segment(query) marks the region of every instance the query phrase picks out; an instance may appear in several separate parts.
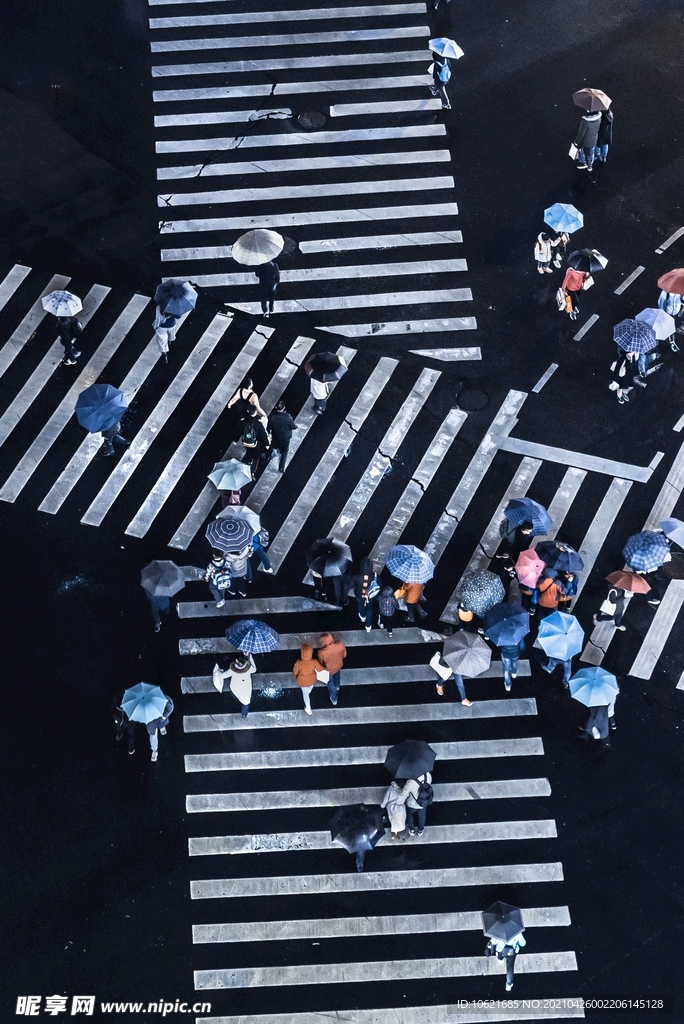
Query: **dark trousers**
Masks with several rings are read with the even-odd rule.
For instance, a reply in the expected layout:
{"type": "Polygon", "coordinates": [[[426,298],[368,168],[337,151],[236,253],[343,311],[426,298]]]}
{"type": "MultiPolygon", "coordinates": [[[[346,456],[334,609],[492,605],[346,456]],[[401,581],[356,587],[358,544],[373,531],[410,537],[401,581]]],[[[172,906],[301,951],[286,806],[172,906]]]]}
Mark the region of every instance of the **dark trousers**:
{"type": "Polygon", "coordinates": [[[407,622],[415,622],[415,614],[417,613],[420,619],[427,617],[427,612],[422,607],[420,603],[413,604],[407,604],[407,622]]]}
{"type": "Polygon", "coordinates": [[[276,284],[272,286],[270,285],[262,285],[260,288],[260,299],[262,311],[264,313],[268,311],[273,312],[274,310],[274,302],[277,288],[276,284]]]}
{"type": "Polygon", "coordinates": [[[335,576],[331,577],[325,577],[325,579],[314,578],[315,595],[324,594],[326,590],[326,583],[330,586],[332,593],[334,603],[346,607],[348,603],[348,594],[349,578],[346,576],[335,576]]]}
{"type": "Polygon", "coordinates": [[[76,357],[73,342],[73,340],[64,338],[60,336],[59,339],[63,347],[64,351],[64,359],[74,360],[76,357]]]}
{"type": "Polygon", "coordinates": [[[414,808],[407,805],[406,808],[407,828],[421,831],[425,828],[427,808],[414,808]]]}
{"type": "Polygon", "coordinates": [[[380,614],[380,622],[382,627],[390,631],[393,630],[394,617],[395,617],[394,613],[390,616],[380,614]]]}
{"type": "Polygon", "coordinates": [[[148,600],[155,625],[161,625],[161,620],[160,613],[170,614],[170,598],[164,596],[152,595],[147,591],[144,592],[148,600]]]}
{"type": "Polygon", "coordinates": [[[116,740],[120,741],[125,734],[127,738],[129,752],[133,752],[135,749],[135,723],[129,720],[122,722],[116,720],[116,740]]]}
{"type": "Polygon", "coordinates": [[[273,449],[278,451],[280,455],[279,468],[279,472],[283,473],[284,472],[287,459],[290,441],[288,440],[281,443],[275,441],[275,438],[273,444],[273,449]]]}
{"type": "Polygon", "coordinates": [[[229,590],[229,593],[237,594],[242,597],[246,597],[247,590],[246,589],[246,577],[232,577],[229,590]]]}

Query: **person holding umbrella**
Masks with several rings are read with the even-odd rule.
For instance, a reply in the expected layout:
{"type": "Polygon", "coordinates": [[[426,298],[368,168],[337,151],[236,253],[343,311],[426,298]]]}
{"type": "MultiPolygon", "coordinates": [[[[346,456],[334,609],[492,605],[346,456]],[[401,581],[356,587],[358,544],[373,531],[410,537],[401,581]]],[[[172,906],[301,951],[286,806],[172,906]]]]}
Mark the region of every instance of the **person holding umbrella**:
{"type": "Polygon", "coordinates": [[[252,481],[251,472],[247,466],[234,458],[223,462],[216,463],[208,478],[215,486],[220,497],[222,508],[226,508],[229,505],[240,505],[240,490],[252,481]]]}
{"type": "Polygon", "coordinates": [[[380,593],[380,586],[371,558],[361,558],[359,565],[359,572],[351,578],[351,590],[354,594],[357,604],[358,617],[365,627],[366,632],[371,632],[373,623],[377,618],[377,599],[380,593]]]}
{"type": "Polygon", "coordinates": [[[458,602],[459,611],[468,612],[480,618],[492,607],[503,600],[505,596],[505,586],[496,574],[487,570],[479,570],[467,571],[461,579],[454,592],[454,597],[458,602]]]}
{"type": "Polygon", "coordinates": [[[333,603],[346,607],[348,603],[348,599],[352,555],[351,550],[347,544],[334,538],[330,537],[316,540],[307,553],[307,560],[313,580],[315,599],[320,600],[325,599],[326,580],[332,588],[333,594],[333,603]]]}
{"type": "Polygon", "coordinates": [[[539,274],[552,273],[551,262],[553,253],[552,251],[556,243],[550,239],[549,235],[545,232],[540,232],[534,247],[534,256],[539,274]]]}
{"type": "Polygon", "coordinates": [[[83,328],[81,322],[76,318],[76,314],[82,310],[82,303],[80,298],[72,293],[62,290],[56,290],[43,297],[41,302],[44,309],[56,317],[57,321],[58,336],[64,350],[63,365],[74,365],[82,353],[74,349],[74,341],[81,335],[83,328]]]}
{"type": "Polygon", "coordinates": [[[431,771],[434,766],[436,756],[434,750],[423,740],[406,739],[389,748],[384,764],[394,779],[406,779],[401,794],[406,805],[409,835],[422,835],[425,827],[427,807],[434,801],[431,771]]]}
{"type": "Polygon", "coordinates": [[[454,40],[444,37],[430,39],[429,46],[432,53],[433,62],[432,67],[433,83],[429,88],[433,96],[441,96],[443,109],[452,109],[446,90],[446,86],[451,78],[451,70],[450,59],[460,59],[463,55],[463,51],[454,40]]]}
{"type": "Polygon", "coordinates": [[[543,620],[540,625],[535,645],[541,648],[547,656],[547,661],[541,669],[551,675],[558,666],[563,668],[563,681],[565,688],[569,690],[569,682],[572,672],[572,657],[581,651],[584,639],[584,632],[575,618],[562,612],[554,611],[543,620]]]}
{"type": "Polygon", "coordinates": [[[103,456],[115,455],[114,442],[126,447],[131,443],[121,435],[121,417],[127,409],[123,393],[111,385],[93,384],[81,392],[76,403],[75,410],[78,423],[90,433],[101,432],[104,442],[103,456]]]}
{"type": "Polygon", "coordinates": [[[444,695],[444,683],[453,674],[462,705],[471,706],[472,702],[467,697],[462,676],[475,677],[488,669],[491,662],[491,650],[479,635],[466,632],[462,630],[453,634],[445,640],[442,656],[435,654],[429,663],[441,678],[442,682],[435,685],[439,696],[444,695]]]}
{"type": "Polygon", "coordinates": [[[608,109],[612,101],[605,93],[600,90],[585,88],[573,93],[573,102],[585,111],[574,143],[577,150],[577,169],[592,170],[601,122],[601,112],[608,109]]]}
{"type": "Polygon", "coordinates": [[[591,710],[585,726],[579,727],[579,738],[586,740],[593,739],[600,740],[603,748],[610,748],[609,735],[609,728],[615,728],[614,717],[614,705],[619,689],[616,677],[602,668],[593,666],[579,671],[569,682],[570,695],[591,710]]]}
{"type": "Polygon", "coordinates": [[[675,343],[676,324],[673,316],[663,309],[650,307],[641,311],[634,319],[638,321],[642,321],[653,329],[657,342],[667,340],[673,352],[679,352],[679,347],[675,343]]]}
{"type": "Polygon", "coordinates": [[[262,311],[264,318],[269,318],[271,313],[274,312],[274,303],[277,289],[280,279],[280,271],[278,266],[273,259],[259,265],[254,272],[259,282],[260,301],[262,311]]]}
{"type": "Polygon", "coordinates": [[[606,163],[609,149],[612,144],[613,136],[613,127],[614,115],[612,110],[601,111],[601,116],[594,156],[595,161],[606,163]]]}
{"type": "Polygon", "coordinates": [[[544,222],[557,233],[554,243],[556,249],[553,260],[553,265],[556,269],[560,269],[571,234],[583,227],[584,223],[583,215],[572,204],[556,203],[544,210],[544,222]]]}
{"type": "Polygon", "coordinates": [[[523,934],[525,930],[520,909],[498,901],[482,913],[484,935],[490,939],[485,949],[485,957],[496,955],[497,959],[505,961],[506,965],[506,980],[505,987],[507,992],[513,990],[514,964],[518,951],[527,944],[523,934]]]}
{"type": "Polygon", "coordinates": [[[226,671],[221,671],[218,665],[214,666],[212,677],[214,685],[219,691],[223,693],[223,682],[226,678],[230,679],[229,688],[241,705],[241,714],[245,719],[248,715],[252,692],[252,676],[256,671],[256,666],[252,655],[238,651],[226,671]]]}
{"type": "Polygon", "coordinates": [[[141,585],[150,606],[154,623],[154,631],[159,632],[161,628],[161,614],[170,614],[170,598],[185,587],[185,578],[181,569],[172,561],[165,561],[155,560],[144,567],[141,573],[141,585]]]}
{"type": "Polygon", "coordinates": [[[402,586],[394,593],[400,607],[403,598],[406,609],[408,622],[414,622],[416,610],[422,619],[428,614],[419,606],[423,593],[424,584],[434,576],[434,565],[427,554],[413,545],[396,545],[388,551],[386,559],[386,566],[389,572],[402,582],[402,586]]]}
{"type": "Polygon", "coordinates": [[[293,431],[298,429],[296,422],[287,411],[283,400],[279,400],[276,405],[268,420],[268,429],[271,435],[271,453],[279,452],[280,457],[278,472],[284,473],[290,443],[293,431]]]}
{"type": "Polygon", "coordinates": [[[123,692],[114,697],[112,704],[112,710],[116,731],[115,742],[119,743],[126,734],[129,756],[135,753],[135,739],[136,723],[130,720],[122,708],[123,692]]]}
{"type": "Polygon", "coordinates": [[[531,603],[530,614],[534,614],[538,608],[540,616],[547,615],[556,610],[563,595],[563,589],[557,579],[556,569],[550,568],[545,568],[534,590],[531,603]]]}
{"type": "Polygon", "coordinates": [[[242,597],[246,597],[246,579],[249,559],[253,553],[252,542],[254,532],[247,520],[236,515],[220,516],[208,524],[205,533],[213,548],[224,553],[225,561],[231,576],[231,583],[227,593],[233,594],[237,592],[242,597]]]}
{"type": "Polygon", "coordinates": [[[378,597],[379,611],[379,627],[386,629],[388,638],[393,637],[394,619],[395,615],[399,608],[398,602],[394,595],[394,590],[392,586],[388,585],[382,588],[378,597]]]}
{"type": "Polygon", "coordinates": [[[530,631],[529,613],[520,606],[503,601],[488,611],[483,620],[483,631],[485,639],[489,639],[500,648],[504,675],[504,685],[507,692],[511,692],[513,679],[517,678],[518,660],[519,654],[525,647],[524,638],[530,631]]]}
{"type": "Polygon", "coordinates": [[[613,336],[618,348],[618,358],[625,352],[628,360],[632,363],[636,361],[638,375],[633,378],[635,384],[646,387],[645,376],[650,372],[654,372],[657,367],[647,368],[660,357],[656,350],[658,343],[654,329],[642,319],[626,319],[614,326],[613,336]]]}
{"type": "Polygon", "coordinates": [[[261,307],[264,317],[268,318],[274,309],[274,300],[280,277],[279,266],[273,261],[283,251],[285,244],[283,237],[277,232],[267,229],[255,229],[247,232],[238,238],[231,248],[231,256],[239,263],[257,268],[254,272],[259,281],[261,307]]]}
{"type": "Polygon", "coordinates": [[[178,319],[184,314],[195,308],[197,300],[197,293],[189,282],[176,280],[167,280],[158,286],[155,292],[154,300],[156,304],[156,311],[153,323],[156,339],[165,362],[168,363],[169,346],[175,339],[178,319]]]}
{"type": "Polygon", "coordinates": [[[174,709],[173,701],[163,693],[160,687],[145,682],[141,682],[123,692],[121,704],[121,709],[131,722],[140,722],[146,726],[150,740],[151,754],[151,761],[156,762],[158,758],[158,732],[165,736],[170,716],[174,709]]]}
{"type": "Polygon", "coordinates": [[[338,381],[347,372],[347,366],[343,358],[331,352],[320,352],[311,357],[304,365],[304,369],[310,379],[310,388],[314,403],[314,409],[317,415],[323,415],[327,406],[327,401],[334,382],[338,381]]]}
{"type": "Polygon", "coordinates": [[[338,809],[329,824],[331,831],[331,840],[351,853],[355,855],[357,872],[363,872],[366,852],[374,848],[386,833],[382,823],[382,812],[380,807],[361,804],[338,809]]]}
{"type": "MultiPolygon", "coordinates": [[[[380,806],[386,812],[390,825],[392,841],[398,839],[401,833],[405,833],[406,825],[406,797],[401,786],[397,780],[393,780],[385,793],[380,806]]],[[[400,838],[405,839],[404,834],[400,838]]]]}
{"type": "MultiPolygon", "coordinates": [[[[268,531],[262,527],[260,517],[245,505],[231,505],[222,510],[217,518],[223,518],[227,516],[234,515],[246,520],[253,529],[252,548],[253,554],[258,560],[267,574],[274,574],[266,550],[269,540],[268,531]]],[[[253,579],[251,559],[248,563],[246,576],[247,582],[251,583],[253,579]]]]}
{"type": "Polygon", "coordinates": [[[205,580],[208,584],[212,596],[216,602],[216,607],[221,609],[225,604],[225,594],[230,591],[232,578],[229,564],[224,552],[217,549],[213,549],[210,563],[208,565],[205,574],[205,580]]]}

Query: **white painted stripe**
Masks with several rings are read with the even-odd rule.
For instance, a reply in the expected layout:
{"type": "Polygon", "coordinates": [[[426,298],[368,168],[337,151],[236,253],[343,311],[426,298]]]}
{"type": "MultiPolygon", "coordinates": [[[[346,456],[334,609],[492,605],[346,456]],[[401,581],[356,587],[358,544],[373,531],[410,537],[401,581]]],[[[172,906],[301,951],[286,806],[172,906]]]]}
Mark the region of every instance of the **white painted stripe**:
{"type": "Polygon", "coordinates": [[[591,573],[597,557],[616,518],[619,513],[632,485],[632,480],[614,478],[580,546],[579,552],[584,564],[583,574],[579,575],[577,593],[573,605],[577,602],[585,584],[591,573]]]}
{"type": "Polygon", "coordinates": [[[503,440],[516,423],[518,414],[527,396],[524,392],[510,390],[507,396],[459,482],[426,545],[425,549],[435,563],[440,559],[457,528],[477,489],[482,482],[503,440]]]}
{"type": "Polygon", "coordinates": [[[519,1008],[504,1009],[499,1007],[490,1011],[478,1009],[471,1003],[463,1013],[458,1010],[462,1004],[444,1005],[410,1006],[366,1010],[351,1009],[279,1014],[204,1017],[197,1018],[196,1024],[320,1024],[324,1021],[342,1019],[345,1024],[414,1024],[418,1021],[422,1024],[488,1024],[494,1022],[548,1020],[564,1018],[584,1019],[583,998],[571,996],[549,1000],[549,1007],[524,1008],[521,1000],[519,1008]]]}
{"type": "MultiPolygon", "coordinates": [[[[0,418],[0,446],[5,442],[33,403],[37,398],[53,374],[61,364],[64,356],[64,349],[60,342],[56,340],[9,405],[0,418]]],[[[94,285],[83,300],[83,309],[79,316],[81,323],[85,327],[111,290],[108,286],[94,285]]]]}
{"type": "Polygon", "coordinates": [[[534,549],[539,542],[546,540],[552,540],[556,538],[567,514],[586,476],[586,471],[570,467],[566,472],[557,491],[547,509],[549,515],[553,523],[546,535],[533,538],[530,543],[530,548],[534,549]]]}
{"type": "MultiPolygon", "coordinates": [[[[347,647],[434,643],[444,642],[444,634],[413,626],[400,628],[392,639],[388,639],[384,630],[377,630],[367,633],[363,629],[345,630],[334,630],[335,635],[347,647]]],[[[234,653],[237,649],[223,637],[189,638],[180,639],[178,643],[179,654],[189,656],[222,653],[234,653]]],[[[302,643],[310,643],[316,648],[321,631],[285,634],[279,634],[278,650],[300,650],[302,643]]]]}
{"type": "MultiPolygon", "coordinates": [[[[473,931],[482,932],[482,917],[480,911],[462,912],[417,914],[404,914],[396,916],[373,916],[271,921],[248,921],[217,924],[193,925],[193,944],[269,941],[357,937],[473,931]]],[[[548,906],[550,907],[521,908],[526,929],[545,927],[567,927],[571,924],[568,906],[548,906]]]]}
{"type": "MultiPolygon", "coordinates": [[[[198,125],[237,123],[251,123],[273,119],[288,119],[292,117],[292,112],[290,108],[261,108],[254,110],[239,110],[181,113],[166,115],[155,115],[153,124],[156,128],[193,126],[198,125]]],[[[164,205],[160,200],[157,205],[164,205]]]]}
{"type": "MultiPolygon", "coordinates": [[[[207,483],[170,541],[168,545],[185,551],[218,500],[217,491],[211,483],[207,483]]],[[[267,413],[271,410],[314,343],[312,339],[298,338],[261,397],[262,407],[267,413]]],[[[258,513],[282,476],[270,461],[250,495],[251,507],[258,513]]],[[[308,403],[295,420],[297,427],[293,434],[289,449],[290,462],[317,417],[308,403]]],[[[356,354],[355,350],[342,347],[338,351],[348,365],[356,354]]],[[[240,448],[234,442],[223,455],[222,460],[233,457],[240,448]]]]}
{"type": "Polygon", "coordinates": [[[654,251],[659,254],[660,254],[668,248],[680,237],[684,234],[684,227],[681,227],[675,232],[664,242],[654,251]]]}
{"type": "Polygon", "coordinates": [[[642,679],[650,679],[656,666],[679,613],[684,602],[684,580],[672,579],[669,584],[629,672],[631,676],[642,679]]]}
{"type": "Polygon", "coordinates": [[[315,20],[358,18],[366,17],[370,14],[380,17],[419,14],[424,15],[426,11],[425,3],[405,3],[393,5],[381,5],[371,10],[367,7],[330,8],[308,9],[267,10],[237,13],[162,17],[149,19],[149,27],[154,30],[181,27],[193,27],[235,25],[246,23],[268,24],[273,23],[280,25],[284,22],[315,20]]]}
{"type": "MultiPolygon", "coordinates": [[[[392,307],[415,304],[448,303],[472,301],[472,293],[469,288],[447,290],[398,292],[339,296],[321,298],[277,299],[276,313],[352,309],[367,307],[392,307]]],[[[261,313],[260,302],[229,302],[231,308],[256,315],[261,313]]],[[[203,280],[201,275],[193,275],[193,280],[202,286],[203,280]]]]}
{"type": "Polygon", "coordinates": [[[260,325],[253,332],[219,383],[192,426],[187,431],[134,517],[124,531],[127,535],[139,537],[145,536],[194,456],[226,407],[226,396],[236,391],[273,333],[273,328],[260,325]]]}
{"type": "MultiPolygon", "coordinates": [[[[231,99],[265,96],[272,97],[284,95],[311,94],[311,81],[306,82],[277,82],[274,86],[270,84],[257,84],[165,90],[157,90],[153,92],[153,101],[158,102],[198,101],[231,99]]],[[[426,74],[399,76],[395,78],[379,78],[325,79],[316,81],[316,91],[318,95],[328,92],[355,92],[361,90],[374,90],[381,91],[408,88],[419,88],[431,85],[433,76],[426,74]]]]}
{"type": "MultiPolygon", "coordinates": [[[[388,746],[372,747],[307,749],[303,750],[243,751],[232,753],[184,755],[186,773],[243,770],[249,771],[294,768],[335,767],[354,765],[383,763],[387,753],[388,746]]],[[[466,741],[444,743],[431,743],[438,759],[459,760],[478,758],[542,756],[544,752],[541,739],[536,736],[516,739],[466,741]]]]}
{"type": "MultiPolygon", "coordinates": [[[[453,231],[417,232],[371,236],[341,237],[327,239],[301,242],[299,248],[302,253],[312,253],[372,248],[382,249],[409,246],[421,246],[448,243],[462,243],[463,239],[462,232],[453,231]]],[[[434,150],[415,154],[422,161],[440,161],[451,158],[447,150],[434,150]]],[[[398,156],[402,163],[404,157],[409,157],[413,154],[395,153],[381,154],[392,161],[398,156]]],[[[367,159],[366,157],[346,159],[367,159]]]]}
{"type": "Polygon", "coordinates": [[[640,275],[645,269],[643,266],[639,266],[615,289],[614,294],[619,295],[623,293],[640,275]]]}
{"type": "Polygon", "coordinates": [[[431,111],[442,110],[442,104],[441,99],[428,96],[420,99],[350,103],[331,105],[330,110],[330,116],[334,117],[383,114],[392,113],[431,111]]]}
{"type": "Polygon", "coordinates": [[[413,354],[442,361],[477,361],[482,359],[480,347],[459,347],[461,348],[448,349],[444,348],[430,349],[408,350],[413,354]]]}
{"type": "MultiPolygon", "coordinates": [[[[273,569],[277,573],[300,532],[365,421],[397,366],[399,361],[383,357],[374,368],[357,399],[320,460],[309,477],[306,486],[294,502],[283,525],[273,539],[269,548],[269,560],[273,569]]],[[[251,495],[247,505],[252,508],[251,495]]]]}
{"type": "Polygon", "coordinates": [[[677,432],[681,432],[681,431],[684,426],[684,415],[682,415],[673,428],[673,431],[677,432]]]}
{"type": "MultiPolygon", "coordinates": [[[[311,790],[305,791],[293,789],[267,792],[196,794],[186,796],[186,812],[191,813],[220,813],[238,811],[257,811],[306,807],[336,807],[360,803],[379,804],[387,787],[357,787],[323,790],[311,790]]],[[[500,799],[541,798],[550,796],[551,788],[547,779],[530,778],[481,782],[433,783],[436,802],[500,799]]]]}
{"type": "Polygon", "coordinates": [[[684,671],[683,671],[676,686],[677,689],[684,690],[684,671]]]}
{"type": "Polygon", "coordinates": [[[554,373],[558,368],[558,364],[552,363],[532,389],[532,393],[539,393],[554,373]]]}
{"type": "Polygon", "coordinates": [[[270,35],[236,36],[190,39],[161,40],[151,42],[150,47],[152,53],[157,53],[205,50],[232,49],[239,50],[252,47],[281,46],[307,46],[332,43],[338,45],[342,43],[371,42],[386,40],[420,37],[424,38],[429,35],[429,26],[418,25],[409,27],[364,29],[343,31],[300,33],[275,33],[270,35]]]}
{"type": "Polygon", "coordinates": [[[321,69],[326,67],[343,66],[368,65],[376,67],[380,59],[388,67],[398,63],[417,63],[429,60],[430,54],[426,46],[425,50],[413,51],[399,51],[390,53],[376,52],[360,54],[333,54],[310,57],[255,59],[213,63],[152,66],[152,77],[172,77],[192,75],[227,74],[236,74],[291,69],[298,70],[307,69],[321,69]]]}
{"type": "Polygon", "coordinates": [[[445,331],[471,330],[477,328],[477,323],[475,317],[452,317],[454,318],[423,320],[409,320],[333,326],[322,326],[317,329],[350,338],[370,336],[383,336],[404,335],[410,333],[425,333],[445,331]]]}
{"type": "Polygon", "coordinates": [[[182,716],[184,733],[215,732],[240,730],[325,727],[427,721],[463,721],[536,715],[536,704],[534,699],[477,701],[470,707],[450,702],[412,704],[375,707],[328,708],[316,711],[312,716],[304,715],[303,709],[252,712],[246,719],[236,713],[182,716]]]}
{"type": "Polygon", "coordinates": [[[0,311],[4,308],[32,269],[17,263],[9,272],[0,284],[0,311]]]}
{"type": "Polygon", "coordinates": [[[459,207],[454,203],[386,207],[362,207],[344,210],[320,210],[322,211],[249,216],[226,218],[206,218],[195,220],[173,220],[160,222],[160,234],[214,231],[243,230],[263,226],[265,222],[273,228],[301,225],[314,225],[318,227],[321,223],[351,223],[359,221],[418,219],[434,216],[457,216],[459,207]]]}
{"type": "Polygon", "coordinates": [[[3,375],[31,338],[39,325],[48,314],[42,307],[41,299],[52,291],[65,289],[71,278],[55,274],[50,280],[19,325],[5,343],[0,350],[0,377],[3,375]]]}
{"type": "MultiPolygon", "coordinates": [[[[158,180],[196,179],[209,177],[296,171],[367,168],[376,166],[449,162],[451,158],[448,150],[428,150],[424,151],[350,155],[342,154],[324,157],[295,158],[169,167],[158,168],[157,175],[158,180]]],[[[355,248],[371,248],[384,246],[382,240],[375,241],[371,238],[364,237],[355,239],[335,239],[300,243],[301,252],[311,252],[355,248]]],[[[399,236],[385,236],[390,239],[397,238],[393,245],[432,244],[443,241],[462,241],[461,231],[399,236]],[[406,240],[414,237],[424,240],[413,242],[406,240]]],[[[222,247],[221,252],[230,254],[230,247],[222,247]]]]}
{"type": "MultiPolygon", "coordinates": [[[[466,261],[461,259],[414,262],[390,263],[363,265],[338,265],[281,271],[280,285],[307,282],[324,282],[340,280],[363,280],[374,278],[441,273],[458,273],[468,270],[466,261]]],[[[257,286],[255,274],[251,272],[193,276],[193,282],[234,287],[257,286]]]]}
{"type": "Polygon", "coordinates": [[[157,404],[138,431],[123,455],[81,519],[83,524],[99,526],[139,464],[186,393],[232,322],[232,317],[219,314],[212,321],[157,404]]]}
{"type": "Polygon", "coordinates": [[[653,471],[651,467],[643,467],[545,445],[516,438],[506,437],[500,443],[501,450],[542,459],[548,462],[553,462],[576,467],[589,471],[645,483],[650,479],[653,471]]]}
{"type": "Polygon", "coordinates": [[[283,146],[291,147],[299,145],[337,145],[343,143],[366,142],[442,136],[446,134],[445,125],[437,124],[382,128],[369,128],[365,130],[350,130],[315,132],[292,131],[288,133],[269,135],[264,134],[235,137],[186,140],[161,141],[156,143],[156,152],[161,153],[194,152],[201,151],[216,152],[239,149],[276,147],[283,146]]]}
{"type": "MultiPolygon", "coordinates": [[[[340,611],[338,606],[304,597],[294,596],[292,597],[270,597],[230,601],[221,608],[217,608],[215,601],[197,602],[178,602],[176,606],[178,617],[182,619],[223,616],[259,616],[277,614],[299,613],[310,611],[340,611]]],[[[200,570],[203,578],[205,570],[200,570]]]]}
{"type": "Polygon", "coordinates": [[[143,311],[150,301],[148,297],[136,294],[129,302],[65,396],[59,404],[0,490],[0,500],[14,502],[42,460],[73,416],[76,401],[80,393],[95,382],[106,365],[116,352],[143,311]]]}
{"type": "Polygon", "coordinates": [[[584,336],[597,321],[599,318],[599,314],[593,314],[586,322],[580,330],[573,336],[573,340],[577,341],[581,340],[584,336]]]}
{"type": "Polygon", "coordinates": [[[410,191],[453,189],[455,180],[450,176],[439,176],[435,177],[402,178],[381,180],[349,182],[327,182],[322,184],[292,185],[267,188],[246,188],[194,193],[178,193],[168,196],[158,196],[159,207],[249,202],[262,202],[285,199],[313,198],[348,195],[387,193],[399,193],[410,191]]]}

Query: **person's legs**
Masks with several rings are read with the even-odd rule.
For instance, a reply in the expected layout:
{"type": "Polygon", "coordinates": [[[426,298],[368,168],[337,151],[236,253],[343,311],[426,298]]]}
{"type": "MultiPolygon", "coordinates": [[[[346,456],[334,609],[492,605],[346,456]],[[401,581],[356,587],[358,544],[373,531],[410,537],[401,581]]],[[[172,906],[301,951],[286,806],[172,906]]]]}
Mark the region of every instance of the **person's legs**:
{"type": "Polygon", "coordinates": [[[463,701],[467,699],[466,692],[462,675],[458,673],[454,673],[454,678],[459,695],[461,700],[463,701]]]}
{"type": "Polygon", "coordinates": [[[274,286],[271,291],[268,299],[270,312],[274,312],[274,302],[276,294],[277,286],[274,286]]]}
{"type": "Polygon", "coordinates": [[[213,583],[209,582],[208,586],[213,597],[217,604],[222,607],[225,602],[225,590],[222,590],[215,586],[213,583]]]}
{"type": "Polygon", "coordinates": [[[361,850],[356,853],[356,868],[358,872],[362,872],[364,869],[365,854],[366,852],[365,850],[361,850]]]}
{"type": "Polygon", "coordinates": [[[267,570],[271,568],[271,564],[266,551],[265,551],[261,546],[255,549],[254,553],[259,561],[263,566],[267,570]]]}
{"type": "Polygon", "coordinates": [[[506,962],[506,990],[509,991],[513,988],[514,967],[516,955],[514,952],[510,954],[507,954],[505,958],[506,962]]]}
{"type": "Polygon", "coordinates": [[[394,615],[390,616],[386,616],[381,614],[380,617],[380,622],[381,626],[387,630],[389,636],[391,637],[393,633],[393,629],[394,615]]]}
{"type": "Polygon", "coordinates": [[[280,458],[278,470],[280,473],[284,473],[286,464],[289,446],[289,441],[279,447],[280,454],[280,458]]]}
{"type": "Polygon", "coordinates": [[[416,809],[407,805],[406,808],[406,822],[409,835],[414,835],[416,830],[416,823],[415,816],[417,812],[416,809]]]}
{"type": "Polygon", "coordinates": [[[243,718],[247,718],[249,711],[249,705],[247,704],[241,704],[241,714],[243,718]]]}
{"type": "Polygon", "coordinates": [[[562,662],[563,670],[563,682],[565,687],[569,689],[569,682],[571,677],[572,671],[572,665],[571,658],[562,662]]]}
{"type": "Polygon", "coordinates": [[[123,727],[126,733],[129,754],[133,754],[135,751],[135,722],[127,721],[123,727]]]}
{"type": "Polygon", "coordinates": [[[330,698],[332,704],[336,705],[338,701],[339,690],[341,684],[340,673],[339,671],[335,673],[331,673],[327,685],[330,698]]]}
{"type": "Polygon", "coordinates": [[[415,812],[417,821],[417,834],[421,835],[425,829],[427,809],[425,808],[420,808],[415,812]]]}
{"type": "Polygon", "coordinates": [[[423,607],[421,602],[417,602],[414,607],[415,607],[415,611],[420,619],[427,617],[428,614],[423,607]]]}
{"type": "Polygon", "coordinates": [[[247,593],[246,588],[246,577],[233,577],[231,583],[231,590],[235,592],[239,596],[245,598],[247,593]]]}
{"type": "Polygon", "coordinates": [[[512,659],[507,655],[502,652],[501,658],[504,672],[504,684],[507,691],[510,691],[512,684],[511,669],[512,663],[512,659]]]}
{"type": "Polygon", "coordinates": [[[327,405],[327,399],[314,398],[314,409],[317,414],[321,415],[325,412],[327,405]]]}
{"type": "Polygon", "coordinates": [[[301,687],[304,706],[304,708],[307,713],[311,713],[311,701],[310,697],[312,688],[313,690],[313,685],[308,687],[301,687]]]}
{"type": "Polygon", "coordinates": [[[588,169],[591,170],[594,162],[594,147],[581,150],[584,156],[584,161],[588,169]]]}
{"type": "Polygon", "coordinates": [[[542,670],[550,674],[551,674],[560,663],[558,659],[550,657],[549,656],[546,664],[542,665],[542,670]]]}
{"type": "Polygon", "coordinates": [[[156,728],[153,733],[148,733],[149,737],[150,744],[151,750],[151,760],[156,761],[158,757],[158,734],[156,728]]]}

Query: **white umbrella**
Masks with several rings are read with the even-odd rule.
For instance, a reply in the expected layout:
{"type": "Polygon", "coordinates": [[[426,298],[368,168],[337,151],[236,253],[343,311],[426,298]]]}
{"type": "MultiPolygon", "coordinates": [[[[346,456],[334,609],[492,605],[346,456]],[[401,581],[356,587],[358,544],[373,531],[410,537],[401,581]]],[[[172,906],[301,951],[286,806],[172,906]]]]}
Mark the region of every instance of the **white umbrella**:
{"type": "Polygon", "coordinates": [[[61,290],[56,290],[43,297],[41,301],[44,309],[48,312],[59,317],[66,317],[74,315],[82,310],[82,303],[79,297],[67,291],[61,290]]]}
{"type": "Polygon", "coordinates": [[[217,518],[225,518],[231,516],[236,516],[246,520],[252,528],[255,534],[259,533],[261,529],[260,517],[254,512],[246,506],[242,505],[229,505],[218,514],[217,518]]]}
{"type": "Polygon", "coordinates": [[[447,37],[437,37],[429,41],[429,47],[431,51],[447,58],[454,59],[459,59],[464,55],[464,51],[458,45],[455,41],[447,37]]]}
{"type": "Polygon", "coordinates": [[[263,264],[273,259],[281,253],[284,247],[284,240],[281,235],[274,231],[265,229],[254,229],[240,236],[232,246],[231,252],[233,259],[242,264],[252,266],[263,264]]]}

